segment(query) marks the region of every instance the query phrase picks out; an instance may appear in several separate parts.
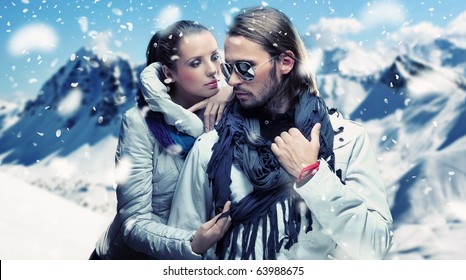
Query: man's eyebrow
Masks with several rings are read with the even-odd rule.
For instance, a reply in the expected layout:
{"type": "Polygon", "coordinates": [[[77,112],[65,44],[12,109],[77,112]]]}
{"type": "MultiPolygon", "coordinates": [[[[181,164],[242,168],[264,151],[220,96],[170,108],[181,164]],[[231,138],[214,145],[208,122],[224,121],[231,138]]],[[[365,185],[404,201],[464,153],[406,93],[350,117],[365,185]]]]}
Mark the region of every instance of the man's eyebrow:
{"type": "Polygon", "coordinates": [[[247,59],[241,59],[233,60],[229,60],[225,59],[225,62],[230,63],[245,62],[247,62],[251,64],[251,65],[255,65],[256,63],[255,61],[247,59]]]}

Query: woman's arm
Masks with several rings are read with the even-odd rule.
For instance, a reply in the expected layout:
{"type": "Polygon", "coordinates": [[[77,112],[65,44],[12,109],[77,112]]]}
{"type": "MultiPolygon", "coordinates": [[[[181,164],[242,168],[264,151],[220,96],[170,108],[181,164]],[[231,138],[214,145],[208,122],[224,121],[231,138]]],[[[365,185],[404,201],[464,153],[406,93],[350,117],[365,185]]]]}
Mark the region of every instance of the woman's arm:
{"type": "Polygon", "coordinates": [[[233,100],[234,96],[233,92],[231,87],[225,83],[225,84],[221,86],[220,91],[216,94],[192,106],[188,110],[192,112],[205,108],[204,115],[204,132],[211,131],[222,116],[225,108],[228,103],[233,100]]]}
{"type": "Polygon", "coordinates": [[[163,84],[158,75],[159,68],[162,66],[157,61],[144,68],[140,75],[141,87],[141,91],[145,100],[148,104],[150,110],[163,113],[166,123],[175,127],[177,130],[192,136],[197,137],[203,133],[203,122],[197,115],[172,101],[171,97],[169,96],[167,86],[163,84]]]}
{"type": "Polygon", "coordinates": [[[191,250],[190,240],[195,232],[169,227],[162,223],[162,219],[153,214],[152,201],[153,156],[155,140],[151,136],[138,109],[131,109],[123,118],[116,156],[117,174],[117,219],[121,225],[120,231],[126,244],[136,251],[144,253],[154,258],[163,259],[197,259],[201,258],[191,250]]]}

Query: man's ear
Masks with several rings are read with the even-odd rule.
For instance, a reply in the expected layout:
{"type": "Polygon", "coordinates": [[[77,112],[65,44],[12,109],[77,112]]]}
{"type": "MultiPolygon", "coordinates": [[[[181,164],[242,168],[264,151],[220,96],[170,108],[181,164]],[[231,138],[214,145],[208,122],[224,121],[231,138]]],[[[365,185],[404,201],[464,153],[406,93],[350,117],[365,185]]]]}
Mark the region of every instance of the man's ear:
{"type": "Polygon", "coordinates": [[[294,58],[295,56],[293,52],[289,50],[287,50],[279,55],[279,70],[282,75],[285,75],[291,72],[293,68],[295,63],[295,59],[294,58]]]}
{"type": "Polygon", "coordinates": [[[165,65],[162,66],[162,71],[164,74],[166,78],[165,81],[167,83],[171,83],[175,81],[175,78],[172,70],[165,65]]]}

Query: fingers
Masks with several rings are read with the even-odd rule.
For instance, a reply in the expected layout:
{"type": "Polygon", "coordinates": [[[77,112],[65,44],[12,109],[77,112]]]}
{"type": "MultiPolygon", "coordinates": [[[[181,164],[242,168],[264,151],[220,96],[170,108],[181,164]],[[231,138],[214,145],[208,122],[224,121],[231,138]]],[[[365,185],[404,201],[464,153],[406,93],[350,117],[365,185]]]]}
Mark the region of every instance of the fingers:
{"type": "Polygon", "coordinates": [[[314,139],[319,139],[320,135],[321,124],[320,123],[316,123],[312,129],[311,132],[311,140],[314,139]]]}
{"type": "MultiPolygon", "coordinates": [[[[222,212],[223,213],[218,214],[212,218],[212,219],[205,223],[203,224],[205,225],[209,228],[213,227],[215,224],[220,222],[223,218],[227,218],[231,220],[230,216],[229,218],[231,202],[229,201],[227,201],[224,206],[222,212]]],[[[224,224],[224,222],[221,223],[224,224]]]]}
{"type": "Polygon", "coordinates": [[[201,109],[205,108],[208,104],[208,99],[206,99],[202,101],[195,104],[189,108],[187,110],[191,112],[194,112],[201,109]]]}
{"type": "Polygon", "coordinates": [[[320,148],[320,131],[321,125],[320,123],[316,123],[312,129],[311,132],[311,139],[310,143],[313,148],[314,149],[318,151],[320,148]]]}
{"type": "Polygon", "coordinates": [[[228,229],[231,223],[231,218],[229,214],[231,202],[229,201],[224,204],[222,213],[218,214],[213,218],[200,226],[200,227],[196,232],[191,242],[191,246],[193,251],[197,253],[202,253],[208,250],[212,246],[219,240],[221,239],[228,229]]]}
{"type": "Polygon", "coordinates": [[[227,201],[225,204],[222,212],[225,212],[230,210],[231,205],[231,201],[227,201]]]}
{"type": "Polygon", "coordinates": [[[214,129],[214,126],[219,119],[220,119],[223,114],[223,113],[225,106],[223,105],[219,106],[219,105],[212,102],[209,102],[209,98],[195,104],[189,108],[188,107],[188,111],[193,112],[195,112],[201,109],[205,108],[204,115],[204,131],[207,132],[214,129]]]}
{"type": "Polygon", "coordinates": [[[307,141],[303,135],[298,129],[293,127],[294,128],[291,128],[287,131],[282,132],[281,135],[274,138],[274,143],[279,147],[281,147],[287,144],[292,144],[298,142],[296,141],[301,141],[305,140],[307,141]]]}
{"type": "Polygon", "coordinates": [[[204,112],[204,131],[206,132],[211,131],[214,127],[218,110],[218,105],[211,102],[209,102],[204,112]]]}
{"type": "Polygon", "coordinates": [[[215,123],[218,123],[223,115],[224,109],[225,109],[225,105],[223,104],[221,105],[220,105],[217,111],[217,115],[216,118],[215,123]]]}
{"type": "Polygon", "coordinates": [[[231,202],[229,201],[227,201],[224,206],[222,213],[216,216],[216,223],[215,225],[219,227],[222,235],[225,233],[229,226],[231,222],[230,211],[231,202]]]}

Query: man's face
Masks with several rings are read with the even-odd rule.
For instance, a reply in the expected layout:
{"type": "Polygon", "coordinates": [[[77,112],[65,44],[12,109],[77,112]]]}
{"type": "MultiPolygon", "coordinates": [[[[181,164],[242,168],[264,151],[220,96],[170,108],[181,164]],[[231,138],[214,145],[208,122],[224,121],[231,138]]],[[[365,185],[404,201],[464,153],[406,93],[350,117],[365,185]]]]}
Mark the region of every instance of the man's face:
{"type": "Polygon", "coordinates": [[[254,108],[266,106],[272,97],[279,82],[274,66],[274,62],[266,51],[260,45],[241,36],[227,36],[225,43],[225,61],[232,65],[238,62],[248,62],[253,66],[254,72],[254,78],[250,81],[244,81],[233,69],[228,84],[233,87],[233,92],[243,108],[254,108]]]}

